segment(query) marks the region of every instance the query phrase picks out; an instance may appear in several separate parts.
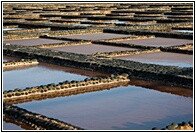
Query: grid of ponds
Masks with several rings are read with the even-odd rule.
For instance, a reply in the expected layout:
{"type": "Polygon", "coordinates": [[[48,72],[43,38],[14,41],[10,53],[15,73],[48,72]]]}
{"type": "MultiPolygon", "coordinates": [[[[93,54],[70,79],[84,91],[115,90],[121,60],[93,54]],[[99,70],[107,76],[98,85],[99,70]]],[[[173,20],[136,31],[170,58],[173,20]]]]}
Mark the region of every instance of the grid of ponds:
{"type": "Polygon", "coordinates": [[[27,103],[18,104],[18,106],[29,110],[33,112],[37,112],[44,115],[59,119],[63,121],[68,121],[74,124],[89,130],[147,130],[154,126],[164,127],[168,123],[172,123],[174,118],[176,122],[187,121],[191,118],[193,114],[192,110],[193,110],[192,106],[193,102],[191,97],[187,97],[170,94],[157,91],[142,87],[134,86],[121,87],[113,88],[109,90],[105,90],[96,92],[81,94],[75,96],[63,97],[56,98],[39,101],[34,101],[27,103]]]}
{"type": "MultiPolygon", "coordinates": [[[[156,64],[164,66],[176,66],[180,69],[193,69],[193,54],[186,52],[194,49],[193,39],[189,36],[193,36],[192,21],[190,14],[193,8],[188,2],[182,6],[180,3],[160,3],[161,8],[157,8],[154,4],[150,3],[145,4],[139,3],[131,3],[125,4],[121,3],[93,4],[50,3],[42,4],[38,2],[36,5],[32,4],[18,3],[13,4],[8,2],[4,5],[4,32],[6,32],[3,43],[8,46],[21,45],[33,50],[52,50],[56,52],[76,53],[76,56],[86,57],[87,62],[93,58],[101,60],[106,63],[114,58],[129,61],[133,61],[150,64],[156,64]],[[139,31],[146,32],[145,36],[152,35],[152,30],[158,32],[153,34],[155,37],[151,38],[125,39],[127,37],[136,37],[139,31]],[[107,29],[122,30],[122,32],[116,33],[106,33],[107,29]],[[23,33],[11,31],[27,29],[37,29],[23,33]],[[131,52],[126,55],[116,55],[112,53],[119,52],[131,52]],[[105,53],[113,56],[110,58],[104,55],[100,57],[95,54],[105,53]],[[123,33],[124,29],[130,30],[129,28],[137,33],[123,33]],[[161,51],[161,48],[170,48],[174,51],[161,51]],[[188,14],[184,19],[179,18],[177,14],[181,15],[188,14]],[[36,45],[46,44],[47,48],[41,48],[36,45]],[[183,50],[181,53],[172,48],[176,45],[178,50],[183,50]],[[185,47],[184,44],[192,44],[192,47],[185,47]],[[43,32],[40,28],[50,28],[43,32]],[[100,40],[100,44],[92,43],[100,40]],[[66,43],[71,45],[58,45],[66,43]],[[147,54],[145,50],[151,51],[147,54]],[[172,33],[174,35],[167,37],[172,33]],[[104,8],[107,4],[107,9],[104,8]],[[28,13],[23,12],[28,10],[28,13]],[[37,5],[40,4],[39,9],[37,5]],[[73,23],[74,21],[79,23],[73,23]],[[183,26],[185,30],[182,30],[183,26]]],[[[100,90],[94,90],[81,93],[74,92],[72,95],[66,95],[44,98],[41,100],[30,100],[27,102],[12,104],[32,112],[63,121],[88,130],[150,130],[154,127],[164,128],[173,122],[180,123],[184,121],[187,122],[194,119],[193,104],[193,88],[187,88],[176,86],[166,84],[162,82],[133,79],[131,77],[129,83],[108,88],[103,85],[100,90]]],[[[24,89],[27,87],[32,87],[65,81],[81,81],[87,78],[104,77],[113,74],[103,70],[99,71],[93,68],[93,60],[90,68],[79,69],[81,64],[75,67],[71,67],[65,63],[64,65],[56,61],[56,65],[48,62],[42,62],[42,58],[38,58],[39,64],[30,66],[16,67],[11,69],[3,70],[2,91],[6,91],[13,90],[17,88],[24,89]]],[[[6,119],[4,115],[3,124],[3,130],[36,130],[25,123],[18,123],[16,120],[6,119]]],[[[3,54],[3,62],[14,61],[20,60],[22,58],[12,56],[12,51],[7,55],[3,54]]],[[[26,54],[26,58],[31,58],[32,54],[26,54]]],[[[58,58],[56,55],[53,59],[58,58]]],[[[65,55],[63,58],[68,59],[65,55]]],[[[119,64],[117,67],[122,68],[119,64]]],[[[83,58],[79,61],[84,61],[83,58]]],[[[34,53],[38,55],[41,53],[34,53]]]]}

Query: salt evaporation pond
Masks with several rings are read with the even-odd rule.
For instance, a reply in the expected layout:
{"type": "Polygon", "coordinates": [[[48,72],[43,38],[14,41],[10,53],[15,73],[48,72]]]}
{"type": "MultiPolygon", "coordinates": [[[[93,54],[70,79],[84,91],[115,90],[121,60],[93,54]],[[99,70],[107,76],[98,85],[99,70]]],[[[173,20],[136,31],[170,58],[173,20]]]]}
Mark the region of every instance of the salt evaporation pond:
{"type": "Polygon", "coordinates": [[[46,44],[59,43],[67,42],[68,41],[59,40],[49,39],[39,38],[35,38],[33,39],[26,39],[18,40],[4,41],[4,43],[8,43],[13,44],[27,46],[34,46],[42,44],[46,44]]]}
{"type": "Polygon", "coordinates": [[[180,123],[183,121],[189,121],[193,119],[193,99],[190,97],[186,97],[158,91],[135,86],[123,86],[112,89],[75,95],[65,97],[61,97],[50,99],[19,104],[16,105],[29,111],[30,111],[50,117],[58,119],[89,130],[150,130],[154,127],[158,127],[162,128],[173,122],[180,123]]]}
{"type": "Polygon", "coordinates": [[[193,33],[193,30],[172,30],[173,32],[177,32],[188,33],[193,33]]]}
{"type": "Polygon", "coordinates": [[[167,38],[160,37],[157,37],[153,38],[148,38],[144,39],[132,40],[119,41],[117,42],[126,43],[138,45],[149,46],[161,47],[159,46],[165,47],[174,46],[181,45],[189,43],[193,43],[193,40],[187,39],[183,39],[167,38]]]}
{"type": "Polygon", "coordinates": [[[105,33],[93,33],[95,34],[90,33],[92,34],[77,35],[62,36],[61,37],[69,38],[76,39],[90,40],[94,40],[107,39],[118,38],[125,37],[129,37],[133,35],[127,35],[119,34],[105,33]]]}
{"type": "Polygon", "coordinates": [[[109,52],[118,51],[133,50],[138,50],[134,48],[126,48],[122,47],[110,46],[95,44],[85,44],[87,45],[83,45],[69,46],[57,47],[51,48],[47,48],[49,49],[61,51],[66,52],[70,52],[82,54],[91,54],[99,52],[109,52]]]}
{"type": "Polygon", "coordinates": [[[126,60],[135,61],[143,63],[155,64],[167,66],[171,66],[186,67],[193,67],[193,55],[182,54],[166,52],[153,52],[155,53],[140,54],[129,56],[123,56],[117,57],[115,58],[126,60]]]}
{"type": "Polygon", "coordinates": [[[15,124],[3,121],[3,130],[25,130],[23,128],[15,124]]]}
{"type": "Polygon", "coordinates": [[[18,68],[20,69],[13,69],[6,71],[3,72],[3,90],[12,90],[16,88],[20,88],[23,89],[27,87],[31,87],[41,85],[46,85],[50,83],[58,83],[62,81],[69,80],[67,81],[76,80],[83,80],[88,77],[96,77],[100,76],[104,76],[108,75],[106,74],[95,72],[85,70],[75,69],[77,68],[63,67],[61,66],[44,63],[39,63],[38,65],[23,67],[18,68]]]}
{"type": "Polygon", "coordinates": [[[4,28],[3,31],[16,30],[21,30],[25,28],[4,28]]]}

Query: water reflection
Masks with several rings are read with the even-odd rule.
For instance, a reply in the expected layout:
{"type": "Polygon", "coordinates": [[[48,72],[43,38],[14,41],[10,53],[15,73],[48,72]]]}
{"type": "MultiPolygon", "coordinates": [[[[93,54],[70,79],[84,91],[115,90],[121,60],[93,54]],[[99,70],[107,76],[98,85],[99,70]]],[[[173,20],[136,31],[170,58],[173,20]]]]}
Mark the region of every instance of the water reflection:
{"type": "Polygon", "coordinates": [[[119,42],[132,44],[141,45],[148,46],[165,47],[174,46],[186,44],[191,43],[193,43],[193,40],[186,39],[182,39],[168,38],[158,37],[154,37],[156,38],[148,38],[144,39],[132,40],[119,41],[119,42]]]}
{"type": "Polygon", "coordinates": [[[3,130],[34,130],[32,128],[24,124],[20,124],[12,120],[8,119],[4,119],[3,124],[3,130]]]}
{"type": "Polygon", "coordinates": [[[39,113],[48,116],[64,121],[68,121],[68,122],[86,129],[99,130],[107,130],[114,129],[118,130],[123,129],[123,124],[128,123],[129,130],[138,129],[150,129],[155,126],[160,127],[167,125],[174,121],[180,123],[183,121],[192,120],[193,110],[193,98],[187,97],[179,96],[148,89],[142,87],[130,86],[127,87],[118,87],[114,89],[109,90],[98,91],[100,92],[85,93],[81,95],[65,97],[50,99],[39,101],[34,101],[27,103],[18,104],[19,107],[24,108],[33,112],[39,113]],[[147,125],[145,126],[138,127],[138,124],[147,125]],[[156,121],[158,125],[153,125],[156,121]]]}
{"type": "Polygon", "coordinates": [[[25,67],[22,69],[15,69],[11,71],[4,71],[3,74],[3,90],[11,90],[16,88],[20,88],[23,89],[27,87],[29,87],[41,85],[46,85],[50,83],[58,83],[62,81],[69,80],[69,81],[74,80],[83,80],[88,77],[94,77],[105,76],[109,74],[104,74],[102,73],[89,71],[72,68],[55,65],[44,63],[38,63],[40,64],[35,66],[29,67],[25,67]]]}
{"type": "Polygon", "coordinates": [[[126,60],[136,61],[139,62],[151,64],[155,64],[167,66],[171,66],[186,67],[193,67],[193,57],[192,55],[180,54],[176,53],[162,52],[155,52],[153,53],[149,53],[141,54],[130,56],[125,56],[117,57],[115,58],[126,60]]]}
{"type": "Polygon", "coordinates": [[[17,125],[15,122],[14,124],[10,122],[7,122],[3,121],[3,130],[22,130],[24,129],[19,126],[21,125],[17,125]]]}
{"type": "Polygon", "coordinates": [[[148,130],[153,128],[154,127],[159,127],[160,129],[164,128],[168,125],[174,122],[180,118],[178,117],[180,117],[184,120],[182,121],[190,121],[190,118],[191,120],[193,116],[191,115],[181,115],[181,116],[172,116],[168,118],[157,120],[159,121],[149,121],[142,123],[127,122],[122,124],[121,126],[116,126],[112,127],[112,130],[138,130],[138,129],[141,130],[148,130]],[[167,123],[166,125],[163,123],[167,123]]]}
{"type": "Polygon", "coordinates": [[[21,30],[25,28],[6,28],[4,29],[3,30],[3,31],[16,30],[21,30]]]}
{"type": "Polygon", "coordinates": [[[34,46],[42,44],[46,44],[57,43],[61,43],[66,42],[68,41],[58,40],[51,39],[39,38],[35,38],[31,39],[27,39],[17,40],[4,41],[4,43],[8,43],[13,44],[27,46],[34,46]]]}
{"type": "Polygon", "coordinates": [[[66,52],[70,52],[82,54],[92,54],[98,52],[109,52],[118,51],[133,50],[138,50],[134,48],[127,48],[123,47],[111,46],[96,44],[87,44],[85,45],[69,46],[56,47],[52,48],[47,48],[50,49],[60,51],[66,52]]]}
{"type": "Polygon", "coordinates": [[[67,38],[78,39],[89,40],[93,40],[108,39],[117,38],[124,37],[128,37],[131,35],[119,34],[105,33],[94,33],[92,34],[77,35],[73,35],[65,36],[67,38]]]}
{"type": "Polygon", "coordinates": [[[193,30],[172,30],[173,32],[177,32],[188,33],[193,33],[193,30]]]}

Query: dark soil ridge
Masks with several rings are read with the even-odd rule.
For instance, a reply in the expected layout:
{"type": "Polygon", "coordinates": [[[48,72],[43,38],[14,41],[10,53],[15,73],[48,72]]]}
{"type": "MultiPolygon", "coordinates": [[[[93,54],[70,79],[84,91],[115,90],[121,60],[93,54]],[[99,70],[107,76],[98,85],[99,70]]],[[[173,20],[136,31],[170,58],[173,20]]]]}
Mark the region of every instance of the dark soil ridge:
{"type": "Polygon", "coordinates": [[[23,33],[24,35],[24,32],[38,32],[49,31],[52,29],[48,28],[35,28],[33,29],[25,29],[17,30],[13,30],[3,31],[3,34],[7,34],[11,35],[12,34],[19,34],[23,33]]]}
{"type": "Polygon", "coordinates": [[[70,35],[76,35],[80,34],[80,35],[84,34],[93,33],[103,33],[103,30],[101,29],[84,29],[82,30],[66,30],[54,31],[50,31],[34,32],[25,32],[5,36],[3,38],[4,41],[14,40],[25,39],[40,38],[38,37],[46,35],[51,36],[55,36],[70,35]]]}
{"type": "Polygon", "coordinates": [[[179,86],[188,88],[192,88],[193,86],[193,68],[182,68],[174,66],[166,66],[151,64],[147,64],[138,62],[121,60],[122,59],[96,58],[92,56],[86,55],[67,52],[63,52],[46,49],[42,49],[34,47],[30,47],[14,45],[4,45],[3,47],[3,51],[4,55],[20,57],[21,58],[34,58],[41,62],[45,62],[59,65],[64,66],[74,67],[82,69],[84,69],[101,72],[105,73],[116,74],[128,73],[130,78],[142,79],[147,80],[156,80],[161,81],[167,83],[171,85],[179,86]]]}
{"type": "Polygon", "coordinates": [[[172,123],[164,128],[160,129],[156,127],[152,128],[152,130],[193,130],[193,121],[186,122],[182,121],[184,122],[178,124],[175,122],[172,123]]]}
{"type": "Polygon", "coordinates": [[[166,48],[160,47],[160,50],[164,52],[170,52],[179,53],[193,55],[193,50],[186,50],[186,48],[193,48],[193,44],[191,43],[192,44],[187,44],[175,46],[167,47],[166,48]]]}
{"type": "Polygon", "coordinates": [[[7,69],[8,67],[8,69],[12,67],[23,66],[25,66],[36,65],[40,63],[35,59],[22,59],[18,61],[13,61],[3,62],[3,69],[7,69]]]}
{"type": "Polygon", "coordinates": [[[3,92],[3,96],[4,100],[13,98],[18,97],[23,97],[31,95],[36,95],[46,93],[55,93],[59,91],[62,91],[74,89],[74,90],[78,88],[84,87],[95,86],[105,84],[115,83],[125,81],[129,81],[128,76],[128,74],[125,74],[121,75],[113,75],[106,77],[95,77],[90,79],[86,78],[86,79],[82,81],[78,81],[72,80],[71,82],[67,81],[64,81],[57,84],[56,85],[54,84],[43,85],[29,88],[30,87],[24,88],[26,89],[21,89],[17,88],[13,90],[5,91],[3,92]]]}
{"type": "Polygon", "coordinates": [[[3,103],[3,111],[4,119],[7,118],[19,123],[24,123],[35,130],[85,130],[81,128],[73,125],[56,119],[50,118],[46,116],[39,114],[28,111],[25,109],[20,108],[16,106],[5,103],[3,103]]]}
{"type": "MultiPolygon", "coordinates": [[[[59,87],[64,87],[62,86],[64,85],[60,85],[61,83],[66,84],[62,82],[56,85],[53,84],[53,83],[46,85],[37,86],[33,87],[28,87],[24,89],[18,89],[7,91],[8,92],[4,91],[5,96],[6,95],[15,95],[20,92],[21,94],[21,96],[12,97],[4,99],[4,102],[11,104],[17,104],[34,100],[43,100],[49,98],[53,98],[66,96],[75,95],[91,92],[106,90],[108,90],[121,86],[128,86],[129,84],[129,80],[112,82],[111,83],[105,80],[105,83],[99,84],[90,85],[90,82],[91,81],[86,82],[85,80],[84,82],[84,86],[81,87],[79,83],[81,81],[70,81],[72,82],[76,82],[78,83],[70,84],[70,86],[78,85],[78,87],[74,88],[67,88],[62,90],[62,88],[60,90],[59,87]],[[53,90],[53,92],[48,92],[46,91],[51,91],[49,90],[53,90]],[[38,91],[42,92],[36,94],[36,92],[40,92],[38,91]],[[32,93],[34,92],[33,96],[29,94],[33,94],[32,93]],[[23,92],[26,95],[22,95],[23,92]],[[89,85],[87,85],[88,83],[89,85]]],[[[102,77],[101,80],[104,80],[102,77]]],[[[68,81],[63,81],[66,82],[68,81]]]]}
{"type": "Polygon", "coordinates": [[[155,52],[160,52],[158,51],[167,52],[180,53],[184,54],[188,54],[193,55],[193,51],[191,50],[187,50],[183,48],[192,48],[193,46],[192,42],[191,44],[188,44],[190,43],[181,45],[166,47],[160,47],[146,46],[133,44],[117,43],[113,42],[97,41],[93,41],[91,42],[97,44],[102,45],[117,46],[121,47],[138,48],[140,49],[138,50],[131,50],[121,51],[105,52],[98,52],[94,54],[91,55],[93,56],[97,56],[97,57],[99,56],[108,58],[120,56],[132,55],[139,54],[155,52]]]}
{"type": "Polygon", "coordinates": [[[126,28],[121,29],[117,28],[119,29],[104,29],[103,32],[106,33],[111,33],[124,34],[128,34],[143,35],[155,35],[157,37],[163,37],[174,38],[187,39],[191,39],[192,41],[193,37],[193,34],[189,33],[179,33],[175,32],[163,31],[151,31],[150,29],[148,30],[134,30],[124,29],[126,28]]]}

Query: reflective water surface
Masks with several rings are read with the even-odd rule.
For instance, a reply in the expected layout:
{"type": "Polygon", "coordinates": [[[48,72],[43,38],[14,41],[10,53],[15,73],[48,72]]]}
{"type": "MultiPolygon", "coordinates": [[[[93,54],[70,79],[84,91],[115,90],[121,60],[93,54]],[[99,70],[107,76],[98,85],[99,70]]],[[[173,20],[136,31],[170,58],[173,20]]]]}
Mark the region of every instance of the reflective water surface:
{"type": "Polygon", "coordinates": [[[3,130],[24,130],[21,126],[8,122],[3,121],[3,130]]]}
{"type": "Polygon", "coordinates": [[[109,52],[118,51],[133,50],[138,50],[134,48],[131,48],[120,47],[112,46],[103,45],[95,44],[87,44],[85,45],[69,46],[60,47],[48,48],[49,49],[61,51],[68,52],[70,52],[82,54],[92,54],[98,52],[109,52]]]}
{"type": "Polygon", "coordinates": [[[149,46],[153,46],[160,47],[158,46],[167,47],[172,46],[181,45],[189,43],[193,43],[193,40],[185,39],[181,39],[169,38],[157,37],[156,37],[154,38],[141,39],[135,40],[120,41],[118,42],[133,44],[140,45],[149,46]]]}
{"type": "MultiPolygon", "coordinates": [[[[119,38],[124,37],[128,37],[132,35],[115,34],[109,33],[93,33],[95,34],[90,33],[92,34],[77,35],[73,35],[65,36],[63,37],[69,38],[79,39],[90,40],[95,40],[106,39],[119,38]]],[[[62,37],[64,36],[60,36],[62,37]]]]}
{"type": "Polygon", "coordinates": [[[180,32],[187,33],[185,32],[189,33],[193,33],[193,30],[171,30],[174,32],[180,32]]]}
{"type": "Polygon", "coordinates": [[[4,28],[3,31],[16,30],[21,30],[25,28],[4,28]]]}
{"type": "Polygon", "coordinates": [[[119,59],[135,61],[145,63],[156,64],[168,66],[172,66],[185,67],[193,67],[193,56],[191,55],[186,54],[182,54],[166,52],[156,52],[154,53],[140,54],[129,56],[127,56],[115,57],[119,59]]]}
{"type": "MultiPolygon", "coordinates": [[[[44,63],[39,63],[39,65],[24,67],[18,68],[20,69],[15,69],[3,72],[3,90],[12,90],[16,88],[20,88],[23,89],[27,87],[29,87],[41,85],[46,85],[50,83],[58,83],[62,81],[69,80],[69,81],[74,80],[83,80],[87,77],[91,77],[106,76],[107,74],[83,70],[67,67],[63,67],[61,66],[44,63]]],[[[4,59],[10,60],[10,58],[6,58],[4,59]]]]}
{"type": "Polygon", "coordinates": [[[18,107],[24,108],[30,111],[45,115],[48,117],[56,118],[63,121],[79,126],[86,129],[99,130],[151,130],[154,126],[162,128],[169,124],[173,122],[181,123],[183,121],[188,121],[193,119],[193,99],[190,97],[186,97],[163,92],[158,91],[130,85],[126,87],[124,86],[113,89],[75,95],[50,99],[39,101],[34,101],[27,103],[17,104],[18,107]]]}
{"type": "Polygon", "coordinates": [[[59,40],[49,39],[39,38],[35,38],[33,39],[26,39],[18,40],[4,41],[4,43],[7,43],[20,45],[27,46],[33,46],[43,44],[48,44],[57,43],[68,42],[66,41],[59,40]]]}

